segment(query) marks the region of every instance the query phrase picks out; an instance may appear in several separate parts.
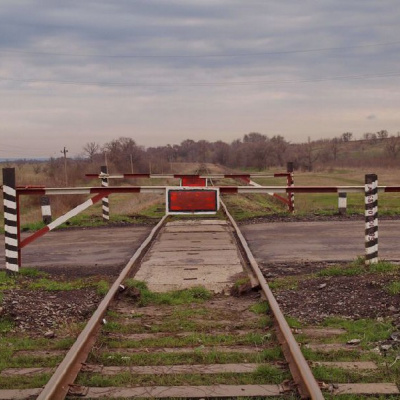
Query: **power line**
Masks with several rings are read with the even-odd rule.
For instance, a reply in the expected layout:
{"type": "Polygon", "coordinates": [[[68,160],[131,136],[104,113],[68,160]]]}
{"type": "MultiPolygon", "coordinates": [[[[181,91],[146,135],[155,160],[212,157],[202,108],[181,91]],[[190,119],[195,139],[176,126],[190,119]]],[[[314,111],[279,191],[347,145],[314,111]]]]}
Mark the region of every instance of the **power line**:
{"type": "Polygon", "coordinates": [[[382,78],[393,77],[400,76],[400,72],[395,71],[393,72],[387,72],[379,74],[367,74],[343,75],[327,77],[305,79],[281,80],[266,80],[250,81],[200,82],[195,82],[181,83],[177,82],[173,83],[146,83],[124,82],[106,82],[84,81],[51,80],[33,79],[15,79],[4,77],[0,77],[0,81],[7,81],[21,83],[43,83],[67,85],[86,86],[113,87],[188,87],[227,86],[240,86],[263,85],[289,84],[322,82],[336,80],[356,80],[382,78]]]}
{"type": "Polygon", "coordinates": [[[89,54],[75,53],[53,52],[45,52],[14,50],[0,49],[0,53],[5,53],[23,55],[56,56],[69,57],[87,57],[110,58],[201,58],[244,57],[291,54],[317,52],[326,51],[347,50],[361,48],[388,46],[400,44],[400,41],[395,41],[391,42],[387,42],[350,46],[314,48],[306,49],[274,51],[266,52],[242,53],[233,54],[227,53],[195,55],[184,55],[180,54],[174,55],[169,55],[123,54],[117,55],[99,54],[87,53],[89,54]]]}

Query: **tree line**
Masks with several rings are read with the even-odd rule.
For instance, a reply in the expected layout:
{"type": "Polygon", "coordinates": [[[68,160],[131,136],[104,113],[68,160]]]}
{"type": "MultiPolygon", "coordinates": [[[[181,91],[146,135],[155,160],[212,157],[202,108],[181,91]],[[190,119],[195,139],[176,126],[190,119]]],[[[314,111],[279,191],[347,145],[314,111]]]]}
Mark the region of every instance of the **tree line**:
{"type": "Polygon", "coordinates": [[[375,133],[366,133],[361,140],[354,140],[352,132],[346,132],[339,136],[332,139],[314,140],[309,139],[304,143],[291,143],[282,136],[276,135],[271,137],[257,132],[251,132],[229,143],[220,140],[213,142],[205,140],[195,141],[191,139],[187,139],[178,144],[144,148],[138,144],[133,138],[120,137],[102,145],[95,142],[88,142],[83,147],[82,158],[87,161],[94,172],[99,170],[99,165],[107,164],[110,170],[122,173],[134,172],[166,173],[171,171],[171,164],[177,162],[194,162],[219,164],[234,169],[250,169],[259,171],[273,167],[283,168],[288,161],[294,162],[295,169],[311,171],[320,164],[332,166],[357,166],[370,165],[374,163],[382,164],[383,160],[386,166],[399,165],[400,153],[400,134],[390,135],[388,131],[382,130],[375,133]]]}

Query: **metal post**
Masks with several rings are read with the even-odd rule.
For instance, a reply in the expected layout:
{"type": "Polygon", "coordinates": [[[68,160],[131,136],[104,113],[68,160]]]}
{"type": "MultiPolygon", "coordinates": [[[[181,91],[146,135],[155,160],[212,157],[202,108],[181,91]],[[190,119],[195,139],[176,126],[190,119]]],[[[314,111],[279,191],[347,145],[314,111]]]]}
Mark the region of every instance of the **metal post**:
{"type": "Polygon", "coordinates": [[[347,211],[347,193],[345,192],[339,192],[338,195],[338,211],[340,215],[345,215],[347,211]]]}
{"type": "Polygon", "coordinates": [[[46,225],[52,222],[51,208],[50,203],[50,198],[46,196],[42,196],[40,200],[41,205],[42,219],[43,221],[46,225]]]}
{"type": "Polygon", "coordinates": [[[19,271],[20,261],[19,236],[18,206],[15,179],[15,168],[3,168],[3,192],[4,214],[5,245],[5,253],[6,269],[8,273],[14,273],[19,271]]]}
{"type": "MultiPolygon", "coordinates": [[[[294,186],[294,176],[293,178],[294,167],[293,162],[288,162],[287,165],[287,172],[291,175],[288,175],[287,180],[288,187],[289,186],[294,186]]],[[[288,192],[289,208],[289,212],[294,213],[295,209],[294,204],[294,193],[292,192],[288,192]]]]}
{"type": "Polygon", "coordinates": [[[378,182],[376,174],[365,175],[365,247],[366,251],[365,264],[367,265],[379,262],[378,261],[378,187],[377,189],[378,182]]]}
{"type": "MultiPolygon", "coordinates": [[[[105,221],[109,221],[109,200],[108,196],[102,198],[102,212],[103,220],[105,221]]],[[[108,181],[108,177],[102,177],[101,180],[101,186],[106,187],[110,186],[109,185],[108,181]]],[[[101,166],[101,173],[104,174],[108,174],[108,167],[106,166],[101,166]]]]}

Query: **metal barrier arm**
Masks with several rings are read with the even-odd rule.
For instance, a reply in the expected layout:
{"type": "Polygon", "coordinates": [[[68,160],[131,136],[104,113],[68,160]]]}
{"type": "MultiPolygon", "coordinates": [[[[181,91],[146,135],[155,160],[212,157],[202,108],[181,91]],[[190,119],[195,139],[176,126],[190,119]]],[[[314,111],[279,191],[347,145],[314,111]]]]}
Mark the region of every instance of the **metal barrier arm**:
{"type": "Polygon", "coordinates": [[[65,222],[69,219],[75,216],[84,210],[101,200],[105,193],[101,193],[79,205],[65,214],[61,216],[43,228],[42,228],[20,242],[19,248],[21,249],[47,233],[48,232],[54,229],[65,222]]]}

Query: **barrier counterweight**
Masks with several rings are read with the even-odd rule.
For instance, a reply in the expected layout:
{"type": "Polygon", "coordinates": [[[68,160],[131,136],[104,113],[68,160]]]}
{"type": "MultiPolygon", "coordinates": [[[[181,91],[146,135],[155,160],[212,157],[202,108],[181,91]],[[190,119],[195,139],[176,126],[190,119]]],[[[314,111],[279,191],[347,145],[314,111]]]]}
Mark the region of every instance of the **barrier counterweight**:
{"type": "Polygon", "coordinates": [[[15,168],[3,168],[3,192],[4,214],[5,245],[5,252],[6,270],[9,272],[18,272],[19,268],[20,258],[18,220],[18,205],[15,181],[15,168]]]}
{"type": "Polygon", "coordinates": [[[378,263],[378,180],[376,174],[365,175],[365,246],[366,252],[365,263],[368,264],[378,263]]]}
{"type": "Polygon", "coordinates": [[[51,207],[50,202],[50,198],[46,196],[42,196],[40,200],[42,216],[42,219],[45,224],[48,224],[52,222],[51,207]]]}
{"type": "MultiPolygon", "coordinates": [[[[110,216],[109,205],[109,198],[105,196],[105,197],[102,198],[102,212],[103,220],[108,221],[109,221],[110,216]]],[[[101,186],[103,187],[107,187],[109,186],[108,177],[102,177],[101,180],[101,186]]],[[[101,166],[101,173],[104,174],[108,175],[108,170],[107,166],[101,166]]]]}

